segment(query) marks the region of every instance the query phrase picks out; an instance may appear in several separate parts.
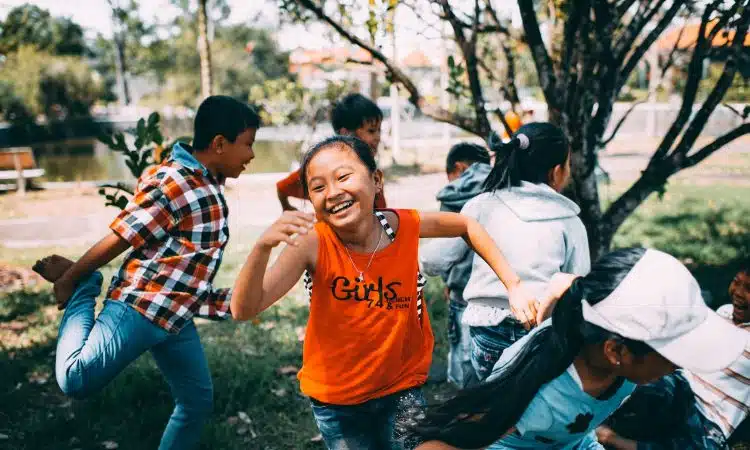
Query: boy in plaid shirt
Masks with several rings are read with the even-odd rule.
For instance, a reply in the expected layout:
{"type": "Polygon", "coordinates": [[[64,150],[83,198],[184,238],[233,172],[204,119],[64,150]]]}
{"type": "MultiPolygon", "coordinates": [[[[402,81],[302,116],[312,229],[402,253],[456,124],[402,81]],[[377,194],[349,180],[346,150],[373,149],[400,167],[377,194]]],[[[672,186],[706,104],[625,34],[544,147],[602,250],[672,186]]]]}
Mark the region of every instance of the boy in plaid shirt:
{"type": "Polygon", "coordinates": [[[169,159],[140,179],[133,199],[111,224],[111,232],[75,262],[56,255],[38,261],[34,269],[54,285],[54,293],[60,310],[67,307],[60,324],[56,355],[56,378],[63,392],[77,398],[85,397],[101,389],[130,363],[149,349],[170,386],[176,405],[161,439],[160,449],[187,449],[196,447],[199,442],[202,425],[211,413],[213,392],[210,371],[192,318],[197,315],[213,318],[230,318],[228,289],[213,289],[212,282],[219,267],[229,235],[227,221],[228,211],[222,184],[226,177],[237,178],[254,157],[252,148],[260,117],[247,105],[227,96],[211,96],[201,104],[195,116],[193,147],[176,144],[169,159]],[[112,280],[101,313],[94,319],[95,298],[101,293],[102,275],[97,270],[131,247],[131,251],[112,280]]]}

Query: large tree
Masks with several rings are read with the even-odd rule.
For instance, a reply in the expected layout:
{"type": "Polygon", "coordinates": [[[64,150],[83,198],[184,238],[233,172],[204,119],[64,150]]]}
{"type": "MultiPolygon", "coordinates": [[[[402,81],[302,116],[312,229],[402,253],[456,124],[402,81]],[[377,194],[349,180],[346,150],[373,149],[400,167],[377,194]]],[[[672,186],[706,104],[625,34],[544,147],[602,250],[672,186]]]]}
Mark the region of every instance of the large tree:
{"type": "MultiPolygon", "coordinates": [[[[551,121],[564,128],[571,144],[573,168],[572,196],[582,208],[581,216],[588,230],[592,255],[596,257],[608,249],[615,233],[628,216],[652,193],[662,191],[669,177],[682,170],[696,165],[728,143],[750,132],[750,123],[745,122],[697,149],[696,142],[710,116],[734,81],[741,64],[748,64],[748,48],[744,44],[750,22],[750,0],[536,0],[517,0],[523,25],[522,30],[514,30],[500,16],[495,8],[500,1],[401,0],[398,7],[413,8],[426,26],[440,29],[446,24],[460,57],[454,66],[469,100],[468,108],[447,110],[427,101],[406,71],[351,25],[350,1],[281,0],[282,7],[297,19],[322,21],[347,41],[367,51],[388,69],[389,77],[407,91],[411,102],[432,118],[455,125],[485,138],[492,130],[491,113],[502,119],[501,111],[487,109],[487,78],[492,78],[494,69],[489,63],[485,44],[491,42],[504,53],[512,69],[515,44],[519,42],[530,50],[551,121]],[[652,155],[640,177],[616,200],[604,210],[600,201],[596,175],[599,152],[613,136],[607,136],[614,104],[627,81],[660,36],[681,13],[697,19],[699,28],[695,41],[687,49],[675,46],[675,51],[688,52],[687,77],[678,114],[652,155]],[[722,74],[713,81],[703,79],[705,61],[719,52],[723,55],[722,74]],[[701,102],[697,101],[700,84],[709,92],[701,102]]],[[[505,79],[499,81],[507,89],[506,98],[512,102],[516,91],[512,70],[507,71],[505,79]]]]}
{"type": "Polygon", "coordinates": [[[66,18],[51,16],[48,11],[37,6],[29,4],[25,4],[12,9],[0,24],[0,54],[5,55],[15,52],[22,46],[33,46],[39,50],[58,55],[72,55],[81,56],[86,52],[86,48],[83,30],[80,25],[66,18]]]}

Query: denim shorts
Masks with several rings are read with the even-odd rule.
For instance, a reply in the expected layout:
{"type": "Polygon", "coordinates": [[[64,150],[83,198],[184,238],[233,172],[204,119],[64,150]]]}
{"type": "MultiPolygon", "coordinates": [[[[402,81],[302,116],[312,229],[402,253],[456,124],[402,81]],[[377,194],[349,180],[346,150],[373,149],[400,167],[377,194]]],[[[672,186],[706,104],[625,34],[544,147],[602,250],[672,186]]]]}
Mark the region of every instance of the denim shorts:
{"type": "Polygon", "coordinates": [[[449,305],[448,329],[449,347],[447,375],[448,381],[455,385],[458,389],[464,389],[473,385],[477,384],[476,373],[471,361],[471,342],[470,327],[461,323],[466,304],[461,302],[451,301],[449,305]]]}
{"type": "Polygon", "coordinates": [[[507,317],[500,324],[493,326],[474,326],[470,327],[471,340],[471,362],[476,372],[476,375],[479,381],[484,381],[491,373],[495,365],[500,358],[504,350],[520,339],[529,332],[515,318],[507,317]]]}
{"type": "Polygon", "coordinates": [[[420,413],[425,405],[425,400],[420,388],[411,388],[396,393],[355,405],[334,405],[311,399],[313,414],[326,446],[330,450],[412,450],[419,442],[413,442],[404,432],[408,424],[420,413]]]}

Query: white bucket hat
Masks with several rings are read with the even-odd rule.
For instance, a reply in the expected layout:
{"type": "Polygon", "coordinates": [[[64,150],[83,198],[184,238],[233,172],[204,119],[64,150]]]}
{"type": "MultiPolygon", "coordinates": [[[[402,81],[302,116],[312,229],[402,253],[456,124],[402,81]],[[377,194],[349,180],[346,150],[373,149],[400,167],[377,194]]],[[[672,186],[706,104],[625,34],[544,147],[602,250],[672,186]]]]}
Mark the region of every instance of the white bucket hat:
{"type": "Polygon", "coordinates": [[[584,298],[583,305],[583,316],[586,321],[630,339],[644,342],[677,366],[699,373],[715,372],[726,368],[742,354],[748,342],[750,332],[735,326],[711,310],[704,302],[698,283],[685,266],[672,256],[658,250],[648,249],[619,285],[609,296],[592,306],[584,298]]]}

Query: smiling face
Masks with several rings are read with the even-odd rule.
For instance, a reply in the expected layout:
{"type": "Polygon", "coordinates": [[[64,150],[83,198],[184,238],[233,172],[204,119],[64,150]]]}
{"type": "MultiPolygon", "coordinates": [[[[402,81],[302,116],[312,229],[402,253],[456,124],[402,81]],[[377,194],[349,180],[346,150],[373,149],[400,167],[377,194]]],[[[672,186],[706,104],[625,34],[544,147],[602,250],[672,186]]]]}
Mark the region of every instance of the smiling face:
{"type": "Polygon", "coordinates": [[[216,164],[217,172],[227,178],[237,178],[244,171],[251,160],[255,157],[253,147],[257,129],[250,128],[239,134],[233,142],[221,136],[217,136],[213,144],[216,148],[217,157],[216,164]]]}
{"type": "Polygon", "coordinates": [[[323,220],[335,229],[349,229],[357,226],[363,220],[371,220],[375,196],[382,188],[382,173],[378,170],[371,172],[352,149],[346,143],[334,143],[319,150],[310,160],[306,168],[305,175],[307,182],[309,197],[319,220],[323,220]]]}

